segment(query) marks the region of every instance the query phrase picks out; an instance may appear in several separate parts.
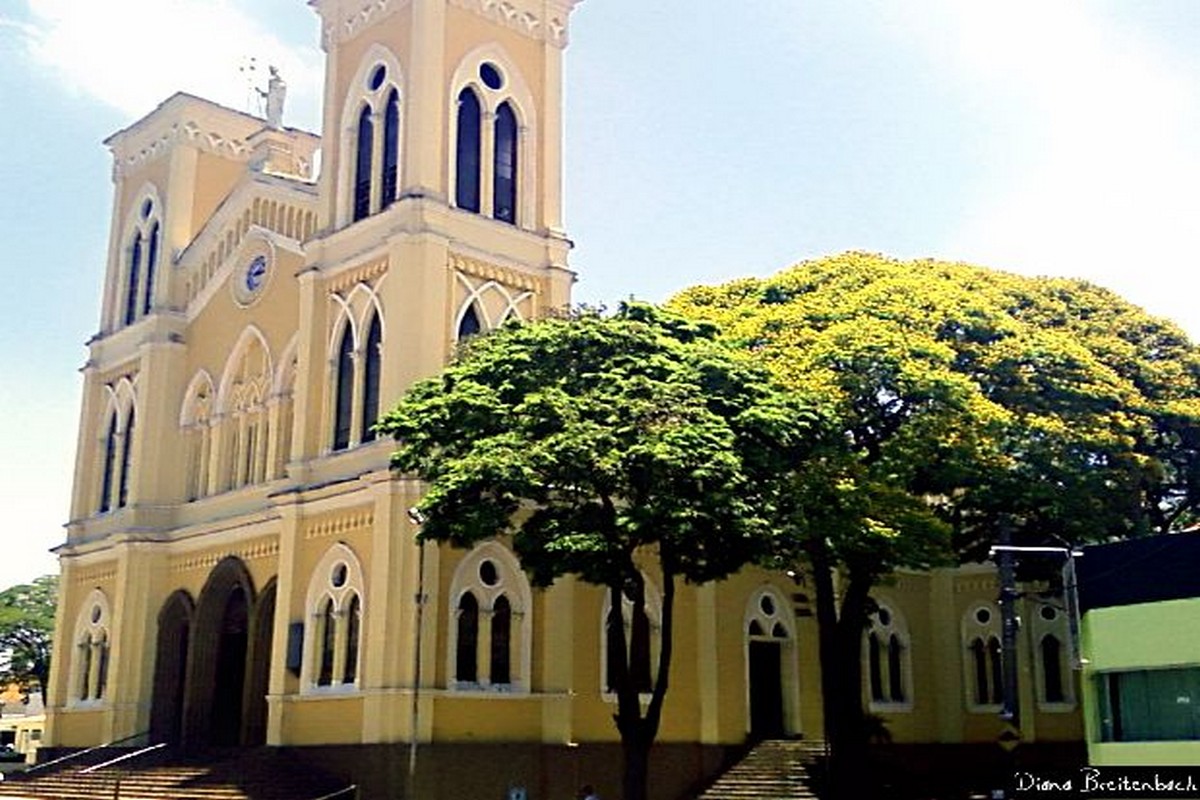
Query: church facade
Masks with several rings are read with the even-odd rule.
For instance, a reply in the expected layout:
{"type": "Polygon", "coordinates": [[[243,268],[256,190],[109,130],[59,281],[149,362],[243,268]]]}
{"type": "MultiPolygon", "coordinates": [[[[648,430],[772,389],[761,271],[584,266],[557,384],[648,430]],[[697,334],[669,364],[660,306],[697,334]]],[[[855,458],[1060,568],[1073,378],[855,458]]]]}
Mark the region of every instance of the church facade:
{"type": "MultiPolygon", "coordinates": [[[[272,87],[266,120],[180,93],[107,141],[114,159],[113,215],[100,326],[88,347],[70,523],[59,553],[62,573],[46,744],[62,748],[145,740],[192,746],[288,746],[412,755],[442,771],[424,779],[474,785],[484,797],[502,786],[542,787],[529,796],[569,795],[575,777],[604,787],[604,764],[618,740],[606,678],[605,627],[612,613],[603,590],[568,578],[534,591],[503,539],[465,551],[417,543],[408,510],[419,499],[419,483],[389,470],[390,442],[377,440],[371,425],[415,380],[438,372],[461,337],[568,306],[573,279],[562,221],[562,62],[575,0],[313,0],[327,57],[322,137],[282,126],[280,85],[272,87]],[[477,777],[445,754],[509,747],[477,777]]],[[[755,735],[822,736],[816,625],[802,578],[748,569],[721,584],[681,587],[676,603],[675,659],[660,740],[679,769],[658,788],[664,798],[704,779],[725,752],[755,735]]],[[[864,697],[899,742],[990,742],[998,734],[999,618],[993,574],[984,567],[902,575],[876,594],[881,607],[864,638],[864,697]]],[[[1069,741],[1082,739],[1074,680],[1065,662],[1065,621],[1050,605],[1028,600],[1022,668],[1027,739],[1069,741]]],[[[649,572],[647,618],[624,623],[650,662],[658,654],[657,578],[649,572]]]]}

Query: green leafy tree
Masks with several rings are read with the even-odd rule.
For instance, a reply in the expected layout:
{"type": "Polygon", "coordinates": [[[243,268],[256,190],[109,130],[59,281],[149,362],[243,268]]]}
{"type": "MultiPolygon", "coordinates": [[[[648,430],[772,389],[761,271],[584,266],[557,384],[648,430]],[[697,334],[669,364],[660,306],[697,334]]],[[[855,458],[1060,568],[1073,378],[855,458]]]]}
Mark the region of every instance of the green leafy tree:
{"type": "Polygon", "coordinates": [[[768,376],[742,355],[715,341],[715,328],[684,322],[644,305],[624,305],[611,317],[587,310],[562,318],[509,326],[469,341],[440,376],[416,384],[378,426],[400,442],[392,463],[429,483],[419,508],[425,517],[421,537],[464,546],[506,532],[535,585],[546,586],[567,573],[607,589],[617,615],[622,614],[623,596],[632,601],[634,618],[644,613],[645,595],[639,566],[652,566],[663,585],[660,658],[649,703],[643,710],[624,635],[624,620],[610,622],[608,641],[616,674],[610,674],[618,701],[615,720],[624,749],[624,800],[642,800],[646,795],[649,752],[658,730],[670,678],[674,601],[678,581],[700,583],[725,577],[763,554],[773,512],[772,452],[785,453],[795,463],[816,447],[822,419],[814,409],[773,388],[768,376]]]}
{"type": "Polygon", "coordinates": [[[922,568],[954,559],[983,558],[1001,523],[1011,527],[1021,544],[1074,543],[1166,530],[1194,520],[1200,496],[1200,354],[1176,326],[1149,316],[1112,293],[1081,281],[1027,278],[966,265],[927,261],[905,262],[865,253],[850,253],[793,267],[773,277],[685,290],[667,306],[695,320],[719,325],[727,339],[751,350],[786,386],[835,405],[846,450],[819,472],[792,469],[793,503],[781,505],[779,556],[807,560],[816,589],[827,732],[835,748],[835,773],[854,775],[867,737],[861,698],[861,641],[871,611],[870,588],[900,567],[922,568]],[[839,598],[834,592],[837,573],[843,577],[839,598]]]}
{"type": "Polygon", "coordinates": [[[7,668],[0,674],[0,680],[7,685],[19,685],[27,696],[33,691],[41,691],[45,701],[49,678],[51,647],[58,590],[58,577],[53,574],[36,578],[32,583],[13,586],[0,592],[0,652],[6,652],[9,657],[7,668]]]}

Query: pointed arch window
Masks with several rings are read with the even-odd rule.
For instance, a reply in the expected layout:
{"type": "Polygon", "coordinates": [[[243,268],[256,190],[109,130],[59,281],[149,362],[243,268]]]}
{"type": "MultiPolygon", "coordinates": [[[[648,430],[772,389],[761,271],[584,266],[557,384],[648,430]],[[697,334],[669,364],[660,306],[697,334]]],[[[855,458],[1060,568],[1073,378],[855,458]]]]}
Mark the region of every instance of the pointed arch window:
{"type": "Polygon", "coordinates": [[[124,508],[128,502],[129,483],[132,461],[133,439],[135,416],[135,411],[131,408],[128,415],[123,437],[117,508],[124,508]]]}
{"type": "Polygon", "coordinates": [[[398,187],[399,165],[399,138],[400,134],[399,97],[398,91],[394,89],[389,94],[385,110],[384,129],[384,150],[382,160],[381,210],[388,208],[396,199],[398,187]]]}
{"type": "Polygon", "coordinates": [[[146,266],[146,274],[145,289],[142,307],[142,314],[145,315],[151,312],[153,305],[154,292],[159,244],[159,224],[155,221],[150,228],[146,266]]]}
{"type": "Polygon", "coordinates": [[[497,219],[514,225],[517,219],[518,126],[516,116],[509,102],[501,104],[496,114],[494,163],[493,167],[494,185],[493,216],[497,219]]]}
{"type": "Polygon", "coordinates": [[[111,416],[104,442],[104,449],[100,501],[97,510],[102,513],[110,510],[112,506],[112,494],[113,482],[116,470],[117,447],[118,443],[117,434],[117,416],[115,412],[111,416]]]}
{"type": "Polygon", "coordinates": [[[507,684],[511,682],[512,610],[507,598],[502,595],[493,603],[491,627],[490,681],[495,684],[507,684]]]}
{"type": "Polygon", "coordinates": [[[354,191],[353,198],[353,220],[357,221],[364,218],[370,214],[372,164],[374,129],[370,105],[364,105],[360,112],[357,127],[354,191]]]}
{"type": "Polygon", "coordinates": [[[457,616],[457,631],[455,680],[461,683],[475,683],[478,679],[478,649],[479,605],[473,593],[468,591],[459,600],[457,616]]]}
{"type": "Polygon", "coordinates": [[[908,650],[909,634],[903,615],[898,612],[891,603],[877,601],[877,608],[870,618],[870,627],[865,640],[866,677],[871,710],[890,713],[910,711],[912,707],[911,692],[911,661],[908,650]]]}
{"type": "Polygon", "coordinates": [[[354,384],[354,353],[353,332],[348,321],[343,330],[336,359],[334,425],[333,450],[342,450],[349,447],[352,427],[354,384]]]}
{"type": "Polygon", "coordinates": [[[378,419],[379,413],[381,370],[381,323],[377,313],[373,318],[368,332],[364,362],[364,375],[362,419],[363,428],[361,440],[365,442],[375,441],[376,437],[374,426],[378,419]]]}
{"type": "Polygon", "coordinates": [[[1049,703],[1061,703],[1066,701],[1064,686],[1062,665],[1063,655],[1063,648],[1059,639],[1051,633],[1043,636],[1040,643],[1043,677],[1043,686],[1044,702],[1049,703]]]}
{"type": "Polygon", "coordinates": [[[457,334],[457,338],[459,342],[478,334],[482,329],[481,320],[473,302],[465,311],[460,321],[457,334]]]}
{"type": "Polygon", "coordinates": [[[316,682],[317,686],[327,686],[332,684],[336,649],[336,623],[333,598],[329,598],[325,602],[320,615],[320,632],[321,642],[320,646],[319,669],[316,682]]]}
{"type": "Polygon", "coordinates": [[[138,318],[138,305],[140,282],[140,274],[142,254],[142,236],[140,231],[135,234],[130,251],[127,279],[126,299],[124,314],[124,324],[128,325],[133,323],[138,318]]]}
{"type": "Polygon", "coordinates": [[[359,645],[361,624],[361,602],[357,594],[354,594],[346,611],[345,619],[347,630],[344,659],[343,684],[353,684],[357,681],[359,645]]]}
{"type": "Polygon", "coordinates": [[[481,106],[476,93],[470,88],[466,88],[459,94],[457,117],[456,168],[455,204],[459,208],[478,213],[480,209],[481,159],[481,106]]]}

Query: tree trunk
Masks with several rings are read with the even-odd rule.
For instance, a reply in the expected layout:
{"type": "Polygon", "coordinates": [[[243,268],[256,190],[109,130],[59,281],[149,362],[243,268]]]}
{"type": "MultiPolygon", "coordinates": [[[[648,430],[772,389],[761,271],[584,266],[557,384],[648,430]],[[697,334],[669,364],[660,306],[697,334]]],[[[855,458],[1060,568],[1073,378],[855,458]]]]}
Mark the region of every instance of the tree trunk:
{"type": "Polygon", "coordinates": [[[814,538],[807,547],[815,588],[825,734],[832,754],[829,774],[833,798],[856,800],[862,796],[867,740],[862,695],[861,643],[866,617],[866,606],[873,581],[851,575],[839,608],[834,583],[834,569],[825,541],[814,538]]]}
{"type": "Polygon", "coordinates": [[[630,736],[622,735],[623,766],[622,787],[623,792],[622,800],[646,800],[648,793],[648,773],[650,746],[653,738],[637,734],[630,736]]]}

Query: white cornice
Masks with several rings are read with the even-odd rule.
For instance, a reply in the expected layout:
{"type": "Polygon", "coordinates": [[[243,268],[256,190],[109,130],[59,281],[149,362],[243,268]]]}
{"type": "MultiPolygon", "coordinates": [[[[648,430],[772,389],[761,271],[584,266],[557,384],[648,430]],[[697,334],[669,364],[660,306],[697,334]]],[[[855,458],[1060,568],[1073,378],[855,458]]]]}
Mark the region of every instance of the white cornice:
{"type": "MultiPolygon", "coordinates": [[[[568,17],[580,0],[447,0],[451,5],[470,11],[500,23],[529,37],[563,47],[567,44],[568,17]]],[[[329,0],[311,0],[310,4],[322,15],[322,45],[327,50],[334,44],[352,39],[367,27],[410,4],[412,0],[346,0],[340,3],[329,0]]]]}

